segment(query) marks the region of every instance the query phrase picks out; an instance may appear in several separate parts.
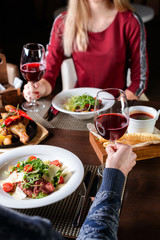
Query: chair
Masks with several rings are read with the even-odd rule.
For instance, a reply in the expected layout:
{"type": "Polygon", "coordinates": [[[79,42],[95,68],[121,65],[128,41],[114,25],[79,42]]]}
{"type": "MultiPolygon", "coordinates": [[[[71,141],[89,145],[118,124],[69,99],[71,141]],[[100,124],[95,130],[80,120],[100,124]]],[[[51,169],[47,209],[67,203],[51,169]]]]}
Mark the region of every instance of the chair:
{"type": "Polygon", "coordinates": [[[131,4],[132,6],[142,19],[144,23],[145,23],[153,19],[155,14],[153,8],[152,8],[148,6],[147,5],[147,0],[142,0],[141,3],[142,4],[137,3],[136,4],[134,0],[131,0],[131,4]]]}

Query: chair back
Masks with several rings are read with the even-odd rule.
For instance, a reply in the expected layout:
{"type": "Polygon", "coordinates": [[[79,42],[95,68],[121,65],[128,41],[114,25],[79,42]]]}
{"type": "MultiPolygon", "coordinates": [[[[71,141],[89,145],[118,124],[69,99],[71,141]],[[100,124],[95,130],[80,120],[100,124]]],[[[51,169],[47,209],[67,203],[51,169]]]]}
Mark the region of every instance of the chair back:
{"type": "Polygon", "coordinates": [[[61,70],[62,82],[62,90],[65,91],[63,90],[68,90],[74,88],[76,84],[77,80],[77,76],[74,63],[73,64],[73,59],[71,58],[67,58],[69,59],[64,60],[61,66],[61,70]]]}

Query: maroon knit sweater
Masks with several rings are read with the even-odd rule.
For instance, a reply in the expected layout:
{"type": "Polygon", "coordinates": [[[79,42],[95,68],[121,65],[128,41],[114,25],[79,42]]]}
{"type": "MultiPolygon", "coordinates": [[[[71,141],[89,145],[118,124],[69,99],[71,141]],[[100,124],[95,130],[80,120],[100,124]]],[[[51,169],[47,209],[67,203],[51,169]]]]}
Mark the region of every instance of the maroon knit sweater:
{"type": "MultiPolygon", "coordinates": [[[[146,48],[146,37],[144,24],[138,15],[130,11],[125,11],[123,12],[118,12],[113,21],[107,29],[101,32],[96,33],[92,32],[88,32],[89,40],[87,51],[83,52],[73,52],[72,56],[75,66],[78,79],[77,83],[75,87],[90,87],[103,88],[113,87],[125,90],[127,88],[126,82],[127,69],[131,68],[131,84],[128,88],[132,92],[139,97],[147,88],[149,70],[148,72],[148,56],[146,48]]],[[[47,69],[44,78],[49,82],[54,90],[56,79],[60,71],[61,64],[65,58],[63,49],[62,38],[64,27],[64,18],[66,12],[58,16],[55,21],[52,28],[50,39],[48,46],[47,61],[47,69]]]]}

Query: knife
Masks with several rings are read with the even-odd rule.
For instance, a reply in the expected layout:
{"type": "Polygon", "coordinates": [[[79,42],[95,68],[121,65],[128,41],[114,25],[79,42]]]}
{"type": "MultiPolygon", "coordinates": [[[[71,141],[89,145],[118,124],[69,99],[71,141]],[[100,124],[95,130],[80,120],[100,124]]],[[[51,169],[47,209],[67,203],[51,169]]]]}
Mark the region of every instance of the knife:
{"type": "Polygon", "coordinates": [[[94,196],[95,197],[98,190],[99,189],[100,179],[98,175],[96,175],[93,180],[92,185],[89,192],[89,195],[92,201],[94,200],[94,196]]]}
{"type": "Polygon", "coordinates": [[[50,121],[60,112],[51,105],[47,111],[44,115],[43,118],[49,121],[50,121]]]}
{"type": "Polygon", "coordinates": [[[91,171],[88,171],[86,175],[82,184],[79,192],[80,198],[78,205],[77,210],[75,214],[75,216],[73,220],[72,225],[78,227],[80,222],[83,210],[85,203],[86,198],[89,185],[91,175],[91,171]]]}

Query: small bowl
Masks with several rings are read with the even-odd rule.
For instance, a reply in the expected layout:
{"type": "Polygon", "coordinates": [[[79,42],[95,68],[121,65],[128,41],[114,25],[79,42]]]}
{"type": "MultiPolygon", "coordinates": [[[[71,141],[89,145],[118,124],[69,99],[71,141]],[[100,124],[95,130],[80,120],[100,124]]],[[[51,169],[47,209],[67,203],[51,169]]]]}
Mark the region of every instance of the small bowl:
{"type": "Polygon", "coordinates": [[[158,119],[160,112],[160,110],[157,111],[156,109],[151,107],[145,106],[131,106],[133,107],[129,107],[129,115],[137,114],[143,113],[147,115],[149,115],[152,117],[149,119],[135,119],[131,117],[130,117],[128,129],[128,133],[145,133],[143,132],[149,133],[153,133],[156,122],[158,119]]]}
{"type": "MultiPolygon", "coordinates": [[[[85,94],[85,93],[88,94],[93,97],[96,97],[98,91],[102,90],[103,89],[93,88],[73,88],[75,89],[66,90],[68,91],[63,91],[58,94],[53,98],[52,103],[53,107],[57,109],[59,111],[70,115],[75,118],[83,120],[88,119],[89,119],[93,118],[94,114],[94,111],[88,112],[75,112],[64,109],[63,105],[67,102],[68,98],[70,98],[73,96],[85,94]]],[[[102,111],[104,107],[107,108],[109,107],[109,103],[107,102],[103,102],[104,105],[102,109],[102,111]]],[[[105,94],[108,96],[110,96],[110,94],[108,93],[105,94]]]]}

